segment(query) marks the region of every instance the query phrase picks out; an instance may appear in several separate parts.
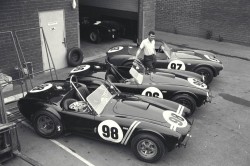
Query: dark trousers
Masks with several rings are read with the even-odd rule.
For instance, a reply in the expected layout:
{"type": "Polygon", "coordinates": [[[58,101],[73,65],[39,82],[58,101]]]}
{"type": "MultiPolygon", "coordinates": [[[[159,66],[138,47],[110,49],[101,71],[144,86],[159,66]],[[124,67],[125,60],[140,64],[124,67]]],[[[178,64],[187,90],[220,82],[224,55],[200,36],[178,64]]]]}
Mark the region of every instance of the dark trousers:
{"type": "Polygon", "coordinates": [[[144,65],[147,69],[149,72],[153,72],[155,68],[155,65],[156,59],[155,55],[144,55],[144,65]]]}

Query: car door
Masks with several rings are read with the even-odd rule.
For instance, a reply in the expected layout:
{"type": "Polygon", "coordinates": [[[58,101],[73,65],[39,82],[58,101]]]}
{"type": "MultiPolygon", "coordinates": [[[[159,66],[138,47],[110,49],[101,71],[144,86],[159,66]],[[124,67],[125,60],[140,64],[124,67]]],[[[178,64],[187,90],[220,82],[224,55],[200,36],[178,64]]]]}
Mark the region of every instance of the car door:
{"type": "MultiPolygon", "coordinates": [[[[86,113],[71,111],[70,111],[65,110],[61,112],[62,119],[65,126],[68,130],[82,134],[90,136],[93,136],[94,134],[94,128],[96,125],[95,118],[94,120],[94,115],[90,113],[86,113]]],[[[89,109],[88,107],[87,109],[89,109]]]]}

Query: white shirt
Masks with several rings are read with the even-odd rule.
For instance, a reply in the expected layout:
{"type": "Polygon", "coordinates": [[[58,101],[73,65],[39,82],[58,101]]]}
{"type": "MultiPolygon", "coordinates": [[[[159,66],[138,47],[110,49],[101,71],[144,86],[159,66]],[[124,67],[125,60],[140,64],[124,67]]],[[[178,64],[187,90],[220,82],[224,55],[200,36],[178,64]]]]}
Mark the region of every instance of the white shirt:
{"type": "Polygon", "coordinates": [[[150,55],[155,54],[155,40],[153,40],[150,42],[148,38],[147,38],[143,40],[140,45],[140,49],[144,49],[144,55],[150,55]]]}

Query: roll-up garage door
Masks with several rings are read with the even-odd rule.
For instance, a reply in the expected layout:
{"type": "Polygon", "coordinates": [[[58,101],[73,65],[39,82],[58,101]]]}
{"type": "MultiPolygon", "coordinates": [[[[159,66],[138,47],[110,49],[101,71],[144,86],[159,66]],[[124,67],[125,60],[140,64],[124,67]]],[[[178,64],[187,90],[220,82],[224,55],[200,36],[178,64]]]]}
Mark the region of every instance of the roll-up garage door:
{"type": "Polygon", "coordinates": [[[109,9],[120,10],[132,12],[138,12],[138,0],[79,0],[79,4],[81,5],[92,6],[96,7],[109,9]]]}

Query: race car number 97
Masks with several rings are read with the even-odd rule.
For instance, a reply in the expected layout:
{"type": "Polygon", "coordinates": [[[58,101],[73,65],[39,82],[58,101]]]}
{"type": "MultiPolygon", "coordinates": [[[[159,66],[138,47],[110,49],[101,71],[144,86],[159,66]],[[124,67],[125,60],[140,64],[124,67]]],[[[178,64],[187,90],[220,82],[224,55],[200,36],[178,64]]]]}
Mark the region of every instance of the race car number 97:
{"type": "Polygon", "coordinates": [[[175,60],[171,61],[168,65],[168,69],[183,70],[187,69],[186,68],[185,65],[182,61],[178,60],[175,60]]]}
{"type": "Polygon", "coordinates": [[[121,128],[115,121],[111,120],[106,120],[102,122],[101,122],[98,127],[98,132],[99,136],[105,140],[117,143],[121,142],[121,141],[123,138],[123,133],[121,128]]]}

